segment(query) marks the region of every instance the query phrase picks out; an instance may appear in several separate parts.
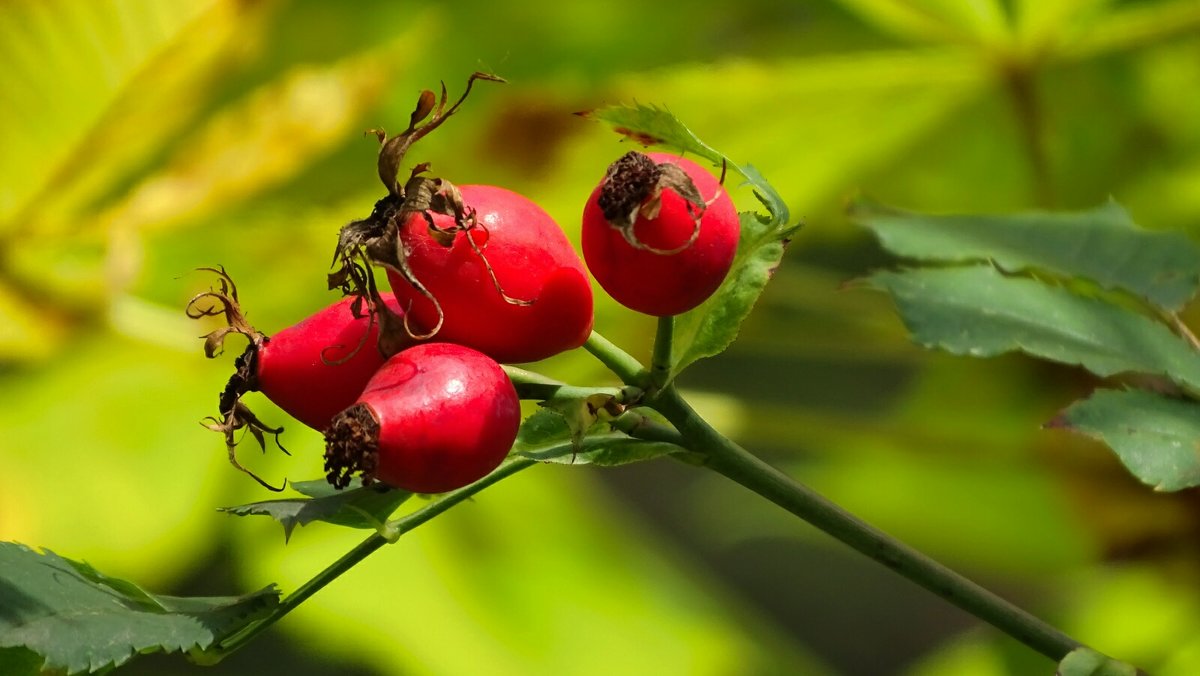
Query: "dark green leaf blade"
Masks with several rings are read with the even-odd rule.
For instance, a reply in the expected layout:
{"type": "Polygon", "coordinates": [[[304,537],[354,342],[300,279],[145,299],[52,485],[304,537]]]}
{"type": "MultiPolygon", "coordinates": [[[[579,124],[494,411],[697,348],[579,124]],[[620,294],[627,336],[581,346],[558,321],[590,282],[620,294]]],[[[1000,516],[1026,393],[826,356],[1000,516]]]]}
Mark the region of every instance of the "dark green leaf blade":
{"type": "Polygon", "coordinates": [[[563,416],[550,410],[543,409],[534,413],[523,423],[513,448],[513,454],[545,462],[581,465],[589,464],[598,466],[611,467],[658,458],[669,454],[686,453],[685,449],[670,443],[637,439],[617,431],[596,431],[608,426],[602,422],[580,441],[576,439],[571,426],[563,416]]]}
{"type": "Polygon", "coordinates": [[[1055,676],[1137,676],[1138,672],[1133,666],[1110,658],[1093,650],[1086,648],[1078,648],[1067,655],[1059,664],[1055,676]]]}
{"type": "Polygon", "coordinates": [[[202,650],[221,638],[264,616],[278,603],[279,593],[273,586],[242,597],[200,597],[187,599],[149,595],[132,583],[102,575],[88,565],[63,558],[49,551],[39,552],[17,543],[0,543],[0,649],[25,648],[45,659],[45,668],[64,670],[69,673],[98,670],[120,665],[138,653],[202,650]]]}
{"type": "Polygon", "coordinates": [[[1126,468],[1140,480],[1160,491],[1176,491],[1200,485],[1200,404],[1141,390],[1099,390],[1087,399],[1075,402],[1047,426],[1067,428],[1097,439],[1111,447],[1126,468]]]}
{"type": "Polygon", "coordinates": [[[285,539],[290,537],[295,528],[317,521],[359,529],[374,529],[387,519],[413,493],[377,484],[367,487],[358,487],[337,491],[324,481],[311,481],[292,484],[294,489],[311,497],[270,500],[220,509],[237,516],[266,515],[280,522],[284,529],[285,539]]]}
{"type": "Polygon", "coordinates": [[[1015,351],[1067,364],[1077,364],[1104,377],[1126,372],[1138,372],[1167,377],[1193,393],[1200,393],[1200,355],[1162,323],[1098,299],[1085,297],[1032,279],[1006,276],[989,265],[874,273],[869,279],[869,284],[892,295],[904,323],[917,343],[957,354],[985,357],[1015,351]]]}
{"type": "Polygon", "coordinates": [[[1200,289],[1200,247],[1182,232],[1157,232],[1138,228],[1119,204],[1111,202],[1087,211],[1058,213],[1036,212],[1003,216],[950,215],[938,216],[901,211],[860,199],[849,207],[849,218],[873,231],[886,249],[902,257],[928,261],[951,262],[991,261],[1006,272],[1041,269],[1067,276],[1083,276],[1109,289],[1122,289],[1137,295],[1166,310],[1175,311],[1183,307],[1200,289]]]}

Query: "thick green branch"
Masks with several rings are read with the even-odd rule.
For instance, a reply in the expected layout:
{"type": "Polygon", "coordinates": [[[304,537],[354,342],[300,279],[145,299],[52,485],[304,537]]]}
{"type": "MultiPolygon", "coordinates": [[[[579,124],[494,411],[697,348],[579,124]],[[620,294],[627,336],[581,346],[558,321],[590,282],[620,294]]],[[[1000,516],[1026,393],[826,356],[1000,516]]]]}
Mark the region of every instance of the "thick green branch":
{"type": "Polygon", "coordinates": [[[780,506],[856,550],[891,569],[1025,644],[1040,653],[1058,661],[1082,644],[1009,602],[873,527],[754,456],[721,435],[696,414],[673,387],[669,387],[650,403],[677,427],[689,449],[704,454],[710,468],[780,506]]]}

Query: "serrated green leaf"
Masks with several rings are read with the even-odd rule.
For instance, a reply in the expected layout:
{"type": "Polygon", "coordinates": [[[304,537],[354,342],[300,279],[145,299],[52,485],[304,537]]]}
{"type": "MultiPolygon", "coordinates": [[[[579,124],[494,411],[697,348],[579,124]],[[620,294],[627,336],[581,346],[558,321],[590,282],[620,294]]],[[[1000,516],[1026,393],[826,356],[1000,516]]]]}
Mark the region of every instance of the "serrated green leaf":
{"type": "MultiPolygon", "coordinates": [[[[682,448],[670,443],[641,440],[616,431],[593,432],[577,441],[571,426],[563,416],[544,409],[536,412],[523,423],[513,448],[514,454],[546,462],[577,465],[617,466],[657,458],[669,454],[687,452],[682,448]]],[[[605,427],[602,422],[592,429],[605,427]]]]}
{"type": "Polygon", "coordinates": [[[645,145],[661,145],[677,151],[693,153],[718,165],[723,163],[743,176],[767,209],[774,224],[785,224],[790,218],[786,205],[779,195],[753,166],[739,166],[727,156],[704,143],[688,128],[666,109],[639,104],[631,106],[625,105],[610,106],[589,112],[586,116],[610,123],[618,133],[624,134],[645,145]]]}
{"type": "Polygon", "coordinates": [[[872,286],[890,293],[908,330],[918,344],[959,354],[983,357],[1014,351],[1068,364],[1077,364],[1103,377],[1125,372],[1137,372],[1164,376],[1193,392],[1200,392],[1200,354],[1161,323],[1095,298],[1088,298],[1029,278],[1007,277],[989,265],[939,269],[919,269],[900,272],[878,272],[868,279],[872,286]]]}
{"type": "Polygon", "coordinates": [[[1136,668],[1125,663],[1115,660],[1088,648],[1079,648],[1069,653],[1059,664],[1055,676],[1134,676],[1138,673],[1136,668]]]}
{"type": "Polygon", "coordinates": [[[1099,390],[1087,399],[1075,402],[1048,425],[1073,430],[1097,439],[1111,447],[1126,467],[1140,480],[1160,491],[1175,491],[1200,485],[1200,404],[1194,401],[1177,399],[1141,390],[1099,390]]]}
{"type": "Polygon", "coordinates": [[[1200,246],[1181,232],[1157,232],[1137,228],[1121,205],[1111,202],[1087,211],[1063,213],[1038,212],[1003,216],[981,216],[963,215],[936,216],[901,211],[860,199],[849,207],[849,218],[873,231],[886,249],[900,256],[920,260],[947,262],[990,261],[1009,272],[1037,268],[1068,276],[1088,277],[1107,289],[1125,289],[1165,309],[1180,310],[1200,289],[1200,246]]]}
{"type": "Polygon", "coordinates": [[[783,227],[778,224],[762,222],[749,212],[741,215],[741,236],[737,253],[730,273],[714,294],[698,307],[675,318],[672,354],[672,378],[697,360],[717,355],[723,351],[735,340],[742,323],[750,313],[781,260],[790,238],[800,226],[783,227]]]}
{"type": "MultiPolygon", "coordinates": [[[[262,617],[278,603],[278,591],[272,586],[242,597],[206,597],[186,598],[149,595],[132,583],[105,576],[84,563],[70,561],[47,550],[41,553],[23,545],[0,542],[0,649],[17,648],[29,649],[44,658],[44,668],[64,670],[69,673],[100,670],[122,664],[138,653],[174,652],[208,648],[212,643],[262,617]]],[[[9,654],[16,659],[25,659],[19,654],[9,654]]]]}
{"type": "Polygon", "coordinates": [[[289,539],[295,528],[317,521],[354,528],[374,529],[387,519],[402,503],[412,496],[412,492],[390,488],[381,484],[338,491],[324,481],[309,481],[292,484],[293,488],[309,497],[271,500],[224,508],[220,510],[237,516],[264,515],[279,521],[284,530],[285,539],[289,539]]]}

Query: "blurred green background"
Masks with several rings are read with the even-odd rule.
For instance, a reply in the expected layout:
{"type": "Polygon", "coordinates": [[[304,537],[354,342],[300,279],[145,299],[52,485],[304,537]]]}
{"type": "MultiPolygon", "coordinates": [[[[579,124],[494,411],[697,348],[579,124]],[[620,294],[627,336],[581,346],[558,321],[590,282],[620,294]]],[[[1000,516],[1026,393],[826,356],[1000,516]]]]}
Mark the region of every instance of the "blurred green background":
{"type": "MultiPolygon", "coordinates": [[[[1200,674],[1200,503],[1194,491],[1162,496],[1136,483],[1103,447],[1038,426],[1095,384],[1082,373],[1014,357],[984,362],[923,352],[911,346],[884,296],[840,285],[887,260],[840,212],[856,191],[905,208],[973,212],[1088,207],[1114,196],[1147,228],[1200,229],[1200,3],[1081,0],[889,0],[694,2],[682,7],[624,0],[580,3],[4,0],[0,15],[0,538],[43,546],[166,593],[229,594],[277,582],[290,591],[364,536],[321,524],[299,530],[287,546],[276,523],[218,515],[214,508],[270,497],[227,464],[221,440],[196,423],[213,412],[237,346],[219,363],[202,359],[199,325],[183,317],[184,302],[212,281],[193,268],[223,263],[239,283],[251,321],[270,334],[334,300],[323,284],[338,226],[367,214],[380,194],[369,127],[402,129],[418,92],[443,80],[455,96],[472,70],[498,72],[509,85],[481,84],[459,114],[409,154],[453,182],[502,184],[538,200],[575,239],[584,198],[627,143],[571,113],[619,101],[664,104],[711,145],[760,169],[807,224],[735,347],[682,376],[699,409],[737,440],[872,522],[1019,602],[1088,644],[1159,674],[1200,674]]],[[[736,487],[676,462],[659,461],[616,470],[539,466],[490,490],[368,559],[245,650],[205,673],[173,655],[134,662],[129,674],[906,674],[1052,674],[1052,664],[736,487]]],[[[293,457],[242,448],[242,459],[267,478],[319,476],[321,437],[292,423],[284,436],[293,457]]],[[[647,356],[653,323],[601,301],[596,327],[641,358],[647,356]]],[[[571,353],[536,368],[582,385],[606,379],[588,355],[571,353]]],[[[251,402],[268,423],[284,417],[258,396],[251,402]]]]}

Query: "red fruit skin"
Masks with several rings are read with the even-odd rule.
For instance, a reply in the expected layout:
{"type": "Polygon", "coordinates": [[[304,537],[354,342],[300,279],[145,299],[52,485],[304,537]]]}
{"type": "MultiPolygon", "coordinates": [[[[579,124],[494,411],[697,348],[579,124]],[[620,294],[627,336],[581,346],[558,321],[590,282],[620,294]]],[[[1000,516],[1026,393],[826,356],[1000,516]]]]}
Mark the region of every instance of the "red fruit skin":
{"type": "Polygon", "coordinates": [[[512,382],[493,359],[473,349],[456,344],[439,342],[417,345],[394,355],[371,379],[358,401],[369,406],[379,424],[377,479],[397,488],[423,493],[437,493],[463,487],[487,475],[506,457],[517,434],[521,418],[519,399],[512,382]]]}
{"type": "MultiPolygon", "coordinates": [[[[268,338],[259,350],[255,374],[257,389],[287,413],[309,427],[318,430],[326,428],[333,416],[354,403],[370,379],[385,361],[377,348],[378,322],[371,323],[367,316],[355,318],[351,309],[352,298],[345,298],[268,338]],[[363,336],[369,324],[371,331],[364,342],[363,336]],[[357,349],[347,361],[337,364],[357,349]]],[[[384,293],[384,300],[394,312],[402,311],[394,298],[384,293]]]]}
{"type": "MultiPolygon", "coordinates": [[[[620,232],[606,220],[598,203],[601,187],[597,186],[586,203],[582,219],[582,251],[589,270],[603,289],[614,299],[629,309],[653,316],[675,315],[691,310],[712,295],[725,278],[733,262],[740,234],[740,224],[736,210],[728,194],[713,175],[691,160],[664,153],[646,153],[657,163],[677,163],[693,181],[706,202],[719,195],[707,208],[701,219],[699,235],[689,248],[674,254],[661,254],[632,247],[620,232]]],[[[637,240],[659,250],[671,250],[684,244],[694,231],[694,221],[686,201],[670,188],[662,190],[660,214],[651,221],[640,215],[633,226],[637,240]]]]}
{"type": "MultiPolygon", "coordinates": [[[[458,232],[451,247],[440,246],[429,234],[426,220],[421,215],[412,215],[402,226],[399,234],[408,251],[408,262],[415,277],[439,300],[445,319],[434,339],[472,347],[503,363],[520,363],[540,360],[582,345],[589,335],[593,324],[593,297],[584,265],[557,223],[535,203],[515,192],[492,186],[468,185],[459,187],[466,206],[474,208],[479,226],[469,231],[491,265],[505,293],[514,299],[535,301],[527,306],[510,304],[501,297],[479,256],[472,249],[465,232],[458,232]]],[[[414,326],[427,331],[437,323],[436,307],[397,273],[388,271],[388,278],[397,299],[407,308],[414,326]]],[[[432,217],[440,229],[454,226],[452,217],[436,215],[432,217]]]]}

